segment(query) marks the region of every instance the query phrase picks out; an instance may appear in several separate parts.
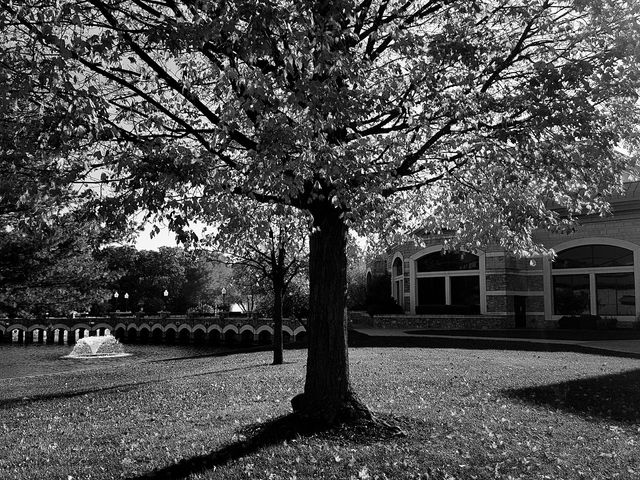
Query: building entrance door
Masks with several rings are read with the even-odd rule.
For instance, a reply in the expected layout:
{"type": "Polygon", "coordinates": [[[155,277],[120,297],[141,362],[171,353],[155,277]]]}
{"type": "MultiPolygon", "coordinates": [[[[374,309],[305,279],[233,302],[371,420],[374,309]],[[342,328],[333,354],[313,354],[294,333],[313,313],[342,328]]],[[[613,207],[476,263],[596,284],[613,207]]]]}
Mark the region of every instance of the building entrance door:
{"type": "Polygon", "coordinates": [[[514,304],[515,324],[515,328],[526,328],[526,296],[514,296],[514,304]]]}

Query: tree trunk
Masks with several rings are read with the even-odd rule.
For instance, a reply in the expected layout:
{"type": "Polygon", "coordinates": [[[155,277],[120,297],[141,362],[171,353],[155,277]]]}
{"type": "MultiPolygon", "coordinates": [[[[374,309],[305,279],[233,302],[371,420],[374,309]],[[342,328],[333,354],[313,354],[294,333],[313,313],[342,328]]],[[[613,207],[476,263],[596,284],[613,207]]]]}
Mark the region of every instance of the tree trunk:
{"type": "Polygon", "coordinates": [[[274,295],[273,314],[274,331],[273,340],[273,365],[279,365],[283,363],[283,312],[283,281],[279,278],[272,278],[274,295]]]}
{"type": "Polygon", "coordinates": [[[346,240],[347,228],[339,211],[328,205],[324,209],[314,212],[314,229],[310,237],[309,276],[310,284],[310,314],[307,327],[308,349],[306,380],[303,394],[297,396],[291,401],[294,411],[320,425],[327,425],[362,418],[371,419],[370,413],[354,394],[350,385],[347,340],[347,327],[344,313],[346,289],[346,240]]]}

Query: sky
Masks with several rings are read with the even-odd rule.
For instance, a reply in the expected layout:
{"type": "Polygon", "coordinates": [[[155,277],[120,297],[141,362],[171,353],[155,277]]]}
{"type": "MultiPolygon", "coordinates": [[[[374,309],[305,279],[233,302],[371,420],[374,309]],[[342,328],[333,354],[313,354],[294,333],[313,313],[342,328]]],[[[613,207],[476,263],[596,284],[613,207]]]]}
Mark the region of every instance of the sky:
{"type": "Polygon", "coordinates": [[[151,238],[150,235],[153,224],[147,224],[144,230],[139,235],[134,246],[139,250],[158,250],[158,248],[163,246],[174,247],[178,246],[175,240],[175,235],[163,226],[158,234],[151,238]]]}
{"type": "MultiPolygon", "coordinates": [[[[175,241],[175,234],[171,232],[165,224],[159,223],[157,224],[160,228],[160,232],[151,239],[151,232],[153,227],[156,223],[146,223],[144,229],[139,234],[134,245],[139,250],[158,250],[159,247],[167,246],[168,247],[182,246],[175,241]]],[[[205,226],[203,223],[195,222],[196,221],[190,223],[190,227],[198,236],[202,236],[205,226]]]]}

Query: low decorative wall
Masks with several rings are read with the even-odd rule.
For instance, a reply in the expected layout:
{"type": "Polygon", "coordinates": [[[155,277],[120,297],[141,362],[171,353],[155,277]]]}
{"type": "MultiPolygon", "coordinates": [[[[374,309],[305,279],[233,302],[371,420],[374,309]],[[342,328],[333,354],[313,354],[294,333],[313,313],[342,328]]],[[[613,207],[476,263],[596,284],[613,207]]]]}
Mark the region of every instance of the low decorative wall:
{"type": "Polygon", "coordinates": [[[515,323],[513,318],[502,316],[476,315],[419,315],[376,315],[372,317],[365,312],[349,312],[349,319],[350,323],[363,325],[375,328],[412,329],[456,330],[499,329],[515,328],[515,323]]]}

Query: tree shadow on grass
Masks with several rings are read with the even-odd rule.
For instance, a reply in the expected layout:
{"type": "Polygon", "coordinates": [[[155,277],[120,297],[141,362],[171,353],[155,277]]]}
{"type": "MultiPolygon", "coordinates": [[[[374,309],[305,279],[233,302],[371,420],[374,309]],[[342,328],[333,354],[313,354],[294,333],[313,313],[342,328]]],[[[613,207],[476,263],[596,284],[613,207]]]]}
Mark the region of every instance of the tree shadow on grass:
{"type": "Polygon", "coordinates": [[[300,433],[299,420],[296,415],[290,414],[259,424],[253,425],[241,431],[238,440],[210,453],[181,460],[174,464],[155,471],[138,476],[129,478],[129,480],[162,479],[183,479],[188,477],[192,474],[200,472],[224,465],[233,460],[249,455],[269,446],[277,444],[294,438],[300,433]]]}
{"type": "Polygon", "coordinates": [[[598,418],[621,423],[633,425],[640,424],[640,369],[620,373],[574,380],[549,385],[505,390],[501,392],[508,397],[520,400],[530,404],[564,410],[586,418],[598,418]]]}
{"type": "Polygon", "coordinates": [[[403,431],[395,424],[400,424],[405,428],[412,423],[410,419],[377,414],[373,422],[360,422],[323,428],[307,423],[297,415],[293,413],[264,422],[250,425],[239,431],[238,440],[210,453],[181,460],[174,464],[152,472],[129,478],[128,480],[167,479],[185,479],[192,474],[223,466],[232,461],[250,455],[270,446],[275,445],[303,436],[309,436],[317,434],[360,444],[366,444],[405,435],[403,431]]]}
{"type": "MultiPolygon", "coordinates": [[[[178,378],[174,376],[143,381],[123,383],[117,383],[106,386],[96,386],[88,388],[55,392],[50,392],[45,394],[29,395],[0,399],[0,410],[5,410],[17,406],[34,402],[48,401],[78,397],[86,395],[104,393],[115,392],[120,393],[134,390],[148,385],[171,381],[178,378]]],[[[256,368],[264,365],[249,365],[242,367],[237,367],[220,370],[209,371],[190,374],[180,375],[179,380],[188,378],[212,375],[256,368]]]]}

